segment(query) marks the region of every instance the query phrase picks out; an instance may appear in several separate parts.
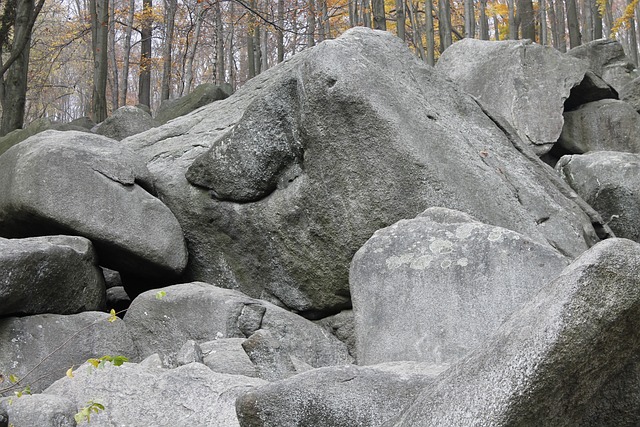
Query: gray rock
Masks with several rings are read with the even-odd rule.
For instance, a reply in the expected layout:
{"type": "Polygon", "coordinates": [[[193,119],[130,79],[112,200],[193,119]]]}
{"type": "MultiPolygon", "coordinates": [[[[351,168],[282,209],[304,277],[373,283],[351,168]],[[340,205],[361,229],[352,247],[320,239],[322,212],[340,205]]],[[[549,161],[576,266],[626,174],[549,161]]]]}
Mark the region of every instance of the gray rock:
{"type": "Polygon", "coordinates": [[[50,120],[46,118],[41,118],[33,121],[23,129],[17,129],[0,138],[0,155],[1,155],[10,148],[32,136],[51,128],[52,124],[50,120]]]}
{"type": "Polygon", "coordinates": [[[176,357],[178,366],[186,365],[190,363],[203,363],[203,354],[199,344],[192,340],[187,340],[178,352],[176,357]]]}
{"type": "Polygon", "coordinates": [[[128,357],[132,361],[138,361],[138,355],[124,322],[120,320],[109,322],[109,314],[97,312],[85,312],[78,314],[65,316],[48,314],[18,318],[12,317],[0,319],[0,372],[7,377],[11,374],[16,375],[21,381],[22,386],[30,385],[32,393],[38,393],[64,375],[70,367],[80,365],[90,358],[97,358],[107,355],[120,355],[128,357]]]}
{"type": "Polygon", "coordinates": [[[21,239],[8,239],[0,238],[0,317],[19,314],[26,315],[47,313],[72,314],[82,311],[101,310],[105,309],[105,285],[101,270],[98,266],[95,252],[90,241],[82,237],[60,236],[49,236],[21,239]]]}
{"type": "Polygon", "coordinates": [[[75,234],[91,239],[98,253],[102,265],[131,275],[151,278],[165,283],[183,270],[187,260],[181,227],[172,213],[165,205],[135,183],[147,171],[133,153],[117,142],[101,136],[75,132],[46,131],[12,148],[0,157],[0,235],[7,237],[22,237],[41,234],[75,234]]]}
{"type": "Polygon", "coordinates": [[[109,364],[103,369],[95,369],[87,365],[83,365],[74,371],[74,378],[62,378],[47,389],[47,393],[63,396],[73,401],[78,408],[85,406],[89,398],[105,406],[105,410],[91,417],[90,427],[131,426],[129,425],[166,427],[183,426],[230,427],[239,426],[235,412],[235,401],[238,396],[249,391],[253,388],[265,384],[261,379],[215,373],[202,364],[194,363],[168,370],[148,368],[135,364],[126,363],[121,366],[113,366],[109,364]]]}
{"type": "Polygon", "coordinates": [[[482,347],[441,374],[429,387],[425,387],[412,405],[396,421],[386,424],[390,426],[451,426],[474,425],[509,426],[577,426],[597,392],[608,379],[622,369],[640,348],[640,299],[638,270],[640,266],[640,245],[625,239],[608,239],[587,251],[509,318],[482,347]]]}
{"type": "Polygon", "coordinates": [[[385,366],[345,366],[320,368],[260,387],[239,397],[236,407],[241,427],[345,427],[362,426],[373,427],[382,425],[385,421],[397,415],[413,401],[416,395],[432,381],[442,371],[442,367],[419,364],[408,365],[405,363],[395,367],[385,366]]]}
{"type": "Polygon", "coordinates": [[[122,280],[120,276],[119,272],[109,269],[105,267],[102,267],[104,279],[105,279],[105,285],[107,289],[115,287],[122,287],[122,280]]]}
{"type": "Polygon", "coordinates": [[[640,112],[640,77],[636,77],[635,79],[628,83],[623,86],[619,91],[620,99],[632,105],[636,111],[640,112]]]}
{"type": "MultiPolygon", "coordinates": [[[[549,169],[522,155],[509,138],[482,110],[475,101],[416,58],[395,36],[358,27],[295,56],[290,60],[261,74],[231,96],[124,142],[145,158],[159,196],[173,211],[185,230],[190,257],[184,278],[203,281],[283,304],[309,318],[324,317],[349,307],[348,270],[352,256],[377,229],[414,216],[433,205],[465,210],[480,220],[520,232],[541,243],[553,245],[575,257],[596,240],[591,220],[577,204],[562,194],[566,185],[549,169]],[[254,202],[224,201],[212,196],[219,190],[191,186],[184,176],[198,156],[210,149],[238,157],[224,158],[225,165],[252,173],[258,170],[276,189],[266,196],[269,185],[252,196],[263,198],[254,202]],[[293,139],[303,147],[303,158],[287,155],[273,156],[261,152],[263,137],[280,134],[280,142],[293,139]],[[292,162],[285,165],[251,164],[252,159],[275,159],[292,162]],[[248,123],[265,124],[266,128],[247,133],[248,123]],[[259,117],[260,108],[273,100],[273,107],[259,117]],[[250,150],[245,137],[256,143],[250,150]],[[274,113],[287,116],[274,121],[274,113]]],[[[284,153],[270,145],[270,153],[284,153]]],[[[246,194],[256,190],[247,183],[246,194]]],[[[203,167],[207,154],[197,163],[203,167]]]]}
{"type": "Polygon", "coordinates": [[[119,108],[110,116],[101,123],[95,129],[96,133],[119,141],[123,139],[146,131],[158,125],[157,121],[154,121],[149,113],[136,106],[124,106],[119,108]]]}
{"type": "MultiPolygon", "coordinates": [[[[587,67],[585,62],[562,54],[553,48],[540,46],[528,40],[491,42],[468,38],[455,43],[443,52],[436,66],[437,70],[450,78],[463,90],[476,97],[485,105],[491,106],[498,113],[506,118],[515,128],[521,138],[531,144],[537,154],[541,155],[549,151],[562,132],[564,105],[574,87],[578,86],[585,78],[587,67]]],[[[603,94],[604,97],[615,97],[612,91],[608,96],[603,94]]]]}
{"type": "Polygon", "coordinates": [[[221,86],[217,86],[211,83],[206,83],[198,86],[191,92],[187,95],[176,99],[168,100],[163,101],[159,107],[154,119],[161,124],[163,124],[173,119],[187,114],[212,102],[221,100],[227,98],[233,90],[229,87],[221,86]]]}
{"type": "Polygon", "coordinates": [[[113,309],[117,312],[119,316],[123,316],[126,309],[130,306],[131,300],[123,286],[118,286],[107,289],[106,294],[106,305],[109,310],[113,309]]]}
{"type": "Polygon", "coordinates": [[[638,75],[634,70],[635,66],[625,54],[623,47],[620,42],[614,39],[599,39],[584,44],[571,49],[567,52],[568,55],[587,61],[589,69],[602,78],[619,92],[622,87],[638,75]]]}
{"type": "Polygon", "coordinates": [[[318,325],[293,313],[286,311],[267,302],[248,297],[237,291],[219,288],[209,284],[196,282],[171,286],[143,293],[134,300],[124,318],[142,357],[158,352],[165,359],[168,366],[173,365],[176,354],[187,340],[193,340],[198,343],[224,338],[246,338],[259,329],[267,330],[289,355],[297,357],[315,367],[350,363],[351,359],[345,345],[318,325]],[[157,292],[166,292],[159,300],[157,292]]]}
{"type": "Polygon", "coordinates": [[[203,353],[203,363],[215,372],[252,377],[257,377],[258,375],[256,368],[242,346],[246,338],[223,338],[205,342],[200,345],[203,353]]]}
{"type": "Polygon", "coordinates": [[[278,381],[292,376],[298,373],[294,364],[289,354],[271,334],[268,330],[259,329],[242,343],[243,348],[250,359],[256,367],[258,377],[268,381],[278,381]]]}
{"type": "Polygon", "coordinates": [[[637,196],[640,190],[640,155],[630,153],[610,152],[603,151],[576,155],[563,156],[555,167],[566,182],[575,190],[578,195],[594,207],[607,220],[610,227],[618,237],[623,237],[640,242],[640,225],[638,221],[640,214],[640,201],[637,196]]]}
{"type": "Polygon", "coordinates": [[[580,154],[590,151],[605,151],[640,152],[640,116],[629,103],[617,100],[607,99],[584,104],[575,110],[564,112],[565,123],[558,141],[558,147],[571,154],[580,154]]]}
{"type": "Polygon", "coordinates": [[[75,404],[66,397],[47,394],[35,394],[31,395],[25,394],[18,398],[15,397],[0,399],[0,410],[5,410],[8,415],[8,423],[13,427],[75,427],[77,422],[73,419],[76,412],[75,404]]]}
{"type": "Polygon", "coordinates": [[[354,315],[352,310],[344,310],[337,314],[316,321],[316,323],[326,328],[339,339],[346,344],[350,354],[355,357],[356,353],[355,340],[356,342],[355,333],[355,324],[354,315]]]}
{"type": "Polygon", "coordinates": [[[567,259],[554,250],[531,241],[527,237],[503,228],[484,224],[463,213],[440,208],[430,208],[415,219],[401,221],[377,232],[356,254],[352,263],[350,278],[355,317],[357,360],[358,364],[365,365],[397,360],[416,360],[435,364],[452,363],[481,345],[513,311],[530,298],[546,283],[557,276],[568,263],[567,259]]]}

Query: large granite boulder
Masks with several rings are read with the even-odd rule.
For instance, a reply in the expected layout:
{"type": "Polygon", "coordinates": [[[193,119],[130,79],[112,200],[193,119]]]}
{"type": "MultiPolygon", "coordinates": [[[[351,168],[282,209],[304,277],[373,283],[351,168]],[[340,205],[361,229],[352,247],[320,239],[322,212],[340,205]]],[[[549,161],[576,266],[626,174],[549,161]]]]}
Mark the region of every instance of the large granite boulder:
{"type": "Polygon", "coordinates": [[[352,362],[344,343],[328,333],[321,327],[302,317],[267,302],[251,298],[237,291],[217,287],[204,283],[197,282],[171,286],[143,293],[133,301],[124,318],[142,357],[157,353],[161,355],[170,367],[174,363],[176,353],[188,339],[200,343],[222,338],[247,338],[259,330],[266,330],[277,340],[281,350],[315,367],[343,364],[352,362]]]}
{"type": "Polygon", "coordinates": [[[57,381],[47,389],[46,393],[61,396],[73,401],[78,409],[83,408],[90,399],[103,405],[105,410],[91,416],[90,427],[133,426],[187,426],[232,427],[239,425],[235,412],[235,402],[237,397],[264,383],[261,379],[215,373],[204,365],[197,363],[192,363],[173,369],[160,369],[138,364],[125,363],[121,367],[108,364],[103,369],[95,369],[87,364],[81,366],[73,372],[73,378],[65,377],[57,381]]]}
{"type": "Polygon", "coordinates": [[[617,236],[640,242],[640,200],[637,196],[640,192],[640,154],[601,151],[588,153],[581,155],[573,155],[563,156],[555,167],[563,178],[579,195],[596,209],[604,218],[617,236]]]}
{"type": "Polygon", "coordinates": [[[398,415],[411,404],[417,394],[428,385],[446,367],[406,362],[362,367],[353,365],[321,368],[306,372],[291,378],[265,385],[240,396],[237,401],[236,408],[241,427],[351,427],[358,426],[375,427],[398,415]]]}
{"type": "Polygon", "coordinates": [[[399,427],[485,425],[500,426],[578,426],[589,409],[597,392],[609,378],[624,368],[640,349],[640,276],[640,245],[627,239],[607,239],[587,251],[510,317],[483,346],[438,376],[434,382],[424,389],[409,408],[397,419],[385,425],[399,427]]]}
{"type": "Polygon", "coordinates": [[[630,104],[619,100],[607,99],[583,104],[579,108],[564,113],[565,122],[557,144],[559,149],[571,154],[580,154],[590,151],[619,151],[636,153],[640,152],[640,116],[630,104]]]}
{"type": "Polygon", "coordinates": [[[622,45],[618,40],[612,39],[598,39],[570,49],[566,54],[586,61],[590,70],[602,78],[617,91],[620,92],[621,88],[639,75],[634,70],[636,67],[626,55],[622,45]]]}
{"type": "Polygon", "coordinates": [[[51,234],[71,234],[86,237],[94,244],[102,265],[130,275],[155,279],[162,281],[178,275],[186,265],[187,257],[181,227],[172,213],[164,204],[136,183],[148,172],[133,153],[115,141],[101,136],[71,131],[67,132],[46,131],[18,144],[0,156],[0,235],[6,237],[22,237],[51,234]]]}
{"type": "Polygon", "coordinates": [[[15,427],[77,427],[74,417],[77,411],[76,407],[73,402],[63,396],[59,396],[47,394],[24,394],[20,397],[12,397],[0,399],[0,412],[5,411],[8,416],[8,425],[15,427]]]}
{"type": "Polygon", "coordinates": [[[570,96],[591,101],[598,99],[616,97],[615,92],[599,83],[599,78],[592,73],[587,73],[588,69],[584,61],[565,55],[550,47],[544,47],[527,40],[494,42],[465,38],[449,47],[440,57],[436,66],[437,70],[453,80],[461,89],[474,96],[484,105],[507,119],[515,128],[520,137],[531,144],[538,155],[542,155],[550,150],[562,132],[565,103],[570,96]],[[572,93],[573,88],[580,90],[591,93],[572,93]]]}
{"type": "Polygon", "coordinates": [[[540,288],[559,274],[568,264],[567,259],[552,248],[534,242],[525,236],[503,228],[484,224],[461,212],[432,207],[414,219],[401,221],[389,227],[377,231],[355,255],[351,267],[350,279],[355,317],[357,362],[361,365],[403,360],[413,360],[438,364],[455,362],[479,346],[523,303],[535,295],[540,288]]]}
{"type": "Polygon", "coordinates": [[[21,386],[30,386],[33,393],[38,393],[63,376],[67,370],[73,366],[78,366],[91,358],[97,358],[107,355],[121,355],[127,357],[132,361],[138,361],[138,353],[123,321],[118,319],[110,323],[108,314],[97,312],[86,312],[72,315],[57,315],[47,314],[23,317],[11,317],[0,319],[0,342],[2,346],[0,353],[0,374],[7,378],[12,374],[21,380],[21,386]]]}
{"type": "Polygon", "coordinates": [[[50,313],[63,314],[74,314],[82,311],[101,310],[105,308],[106,293],[102,270],[98,267],[96,254],[90,241],[82,237],[62,236],[47,236],[22,239],[8,239],[0,238],[0,316],[50,313]]]}
{"type": "Polygon", "coordinates": [[[177,120],[123,141],[145,158],[160,198],[173,210],[184,229],[190,256],[185,278],[200,280],[282,304],[308,317],[328,315],[349,307],[348,270],[352,256],[376,230],[404,218],[411,218],[433,205],[467,211],[481,221],[514,230],[544,244],[554,246],[566,254],[576,257],[597,240],[592,223],[599,223],[566,195],[569,190],[550,168],[531,160],[530,151],[488,117],[475,101],[418,59],[392,34],[357,27],[334,39],[305,51],[253,79],[231,97],[213,103],[177,120]]]}
{"type": "Polygon", "coordinates": [[[158,123],[163,124],[171,120],[189,113],[212,102],[221,100],[226,98],[232,93],[232,89],[228,85],[218,86],[212,83],[206,83],[198,86],[190,93],[177,99],[166,100],[161,103],[156,113],[155,119],[158,123]]]}
{"type": "Polygon", "coordinates": [[[94,128],[96,133],[119,141],[130,136],[146,131],[158,125],[153,119],[149,113],[136,106],[123,106],[112,112],[114,113],[94,128]]]}

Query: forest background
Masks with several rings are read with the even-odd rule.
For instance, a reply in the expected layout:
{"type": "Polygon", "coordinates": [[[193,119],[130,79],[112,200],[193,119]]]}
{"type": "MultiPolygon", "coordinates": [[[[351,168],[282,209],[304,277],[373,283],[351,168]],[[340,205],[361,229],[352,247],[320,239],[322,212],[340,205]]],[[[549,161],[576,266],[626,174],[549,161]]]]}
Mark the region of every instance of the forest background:
{"type": "Polygon", "coordinates": [[[55,122],[67,122],[87,115],[97,123],[120,106],[143,104],[154,110],[163,100],[186,95],[201,83],[229,84],[234,91],[251,78],[300,51],[324,40],[334,38],[352,26],[366,26],[392,32],[405,41],[418,57],[432,65],[447,46],[464,37],[492,40],[527,38],[563,51],[589,41],[605,37],[618,38],[633,62],[638,63],[639,0],[203,0],[0,0],[0,102],[2,107],[1,136],[38,118],[47,118],[55,122]]]}

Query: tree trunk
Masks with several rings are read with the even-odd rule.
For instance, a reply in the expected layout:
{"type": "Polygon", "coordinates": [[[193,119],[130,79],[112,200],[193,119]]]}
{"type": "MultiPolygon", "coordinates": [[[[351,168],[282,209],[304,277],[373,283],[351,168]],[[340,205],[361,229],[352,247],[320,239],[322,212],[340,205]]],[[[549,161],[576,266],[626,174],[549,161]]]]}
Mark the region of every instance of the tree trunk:
{"type": "Polygon", "coordinates": [[[277,9],[277,23],[278,27],[277,32],[277,62],[280,63],[284,61],[284,0],[278,0],[277,9]]]}
{"type": "Polygon", "coordinates": [[[138,102],[143,105],[151,107],[151,69],[152,47],[152,27],[153,23],[152,0],[143,0],[143,15],[141,29],[141,47],[140,66],[139,79],[138,102]]]}
{"type": "Polygon", "coordinates": [[[164,0],[165,8],[165,33],[163,49],[163,71],[161,87],[161,100],[166,100],[170,98],[171,86],[172,64],[173,66],[172,55],[172,51],[174,36],[175,16],[177,9],[177,0],[164,0]]]}
{"type": "Polygon", "coordinates": [[[129,71],[131,48],[131,41],[133,24],[135,9],[135,0],[130,0],[126,24],[124,48],[123,63],[121,78],[119,100],[119,105],[127,105],[127,97],[129,78],[129,71]]]}
{"type": "Polygon", "coordinates": [[[557,31],[559,36],[559,44],[558,49],[562,52],[566,52],[567,48],[566,41],[566,35],[565,18],[564,5],[563,0],[555,0],[556,16],[557,31]]]}
{"type": "Polygon", "coordinates": [[[262,73],[262,66],[261,43],[261,28],[258,24],[254,31],[254,40],[253,44],[254,50],[254,55],[256,75],[262,73]]]}
{"type": "Polygon", "coordinates": [[[603,20],[598,5],[596,1],[591,1],[592,11],[593,24],[594,38],[595,40],[603,38],[603,20]]]}
{"type": "Polygon", "coordinates": [[[516,40],[518,37],[518,26],[516,25],[515,6],[515,0],[508,0],[508,8],[509,30],[509,40],[516,40]]]}
{"type": "MultiPolygon", "coordinates": [[[[256,76],[255,58],[254,37],[254,33],[256,29],[256,24],[254,14],[249,11],[249,15],[247,25],[247,56],[248,76],[248,80],[256,76]]],[[[255,9],[255,0],[251,0],[251,6],[254,11],[255,9]]]]}
{"type": "Polygon", "coordinates": [[[214,6],[215,10],[216,38],[215,36],[216,44],[216,84],[220,85],[225,82],[225,63],[224,40],[224,31],[220,1],[217,1],[214,6]]]}
{"type": "Polygon", "coordinates": [[[385,9],[384,0],[372,0],[373,22],[373,28],[380,30],[386,30],[386,16],[385,9]]]}
{"type": "Polygon", "coordinates": [[[475,38],[475,13],[474,9],[473,0],[464,0],[464,12],[465,32],[464,34],[466,38],[475,38]]]}
{"type": "Polygon", "coordinates": [[[519,0],[518,7],[519,14],[520,18],[521,38],[536,41],[535,34],[535,18],[532,1],[530,0],[519,0]]]}
{"type": "Polygon", "coordinates": [[[596,2],[593,0],[582,0],[582,9],[583,29],[582,34],[584,42],[589,42],[594,40],[594,29],[592,11],[593,9],[591,4],[596,2]]]}
{"type": "Polygon", "coordinates": [[[108,53],[110,66],[112,74],[111,85],[111,93],[112,111],[115,111],[118,107],[118,101],[119,87],[118,89],[119,80],[116,54],[115,31],[115,0],[111,0],[109,7],[109,16],[108,47],[109,45],[108,53]]]}
{"type": "Polygon", "coordinates": [[[452,44],[451,16],[449,0],[439,0],[439,21],[440,43],[440,52],[442,52],[452,44]]]}
{"type": "Polygon", "coordinates": [[[426,60],[425,55],[424,46],[423,48],[422,38],[417,21],[415,5],[411,0],[409,11],[409,16],[412,28],[413,28],[413,42],[417,49],[420,57],[422,60],[426,60]]]}
{"type": "Polygon", "coordinates": [[[267,30],[268,29],[264,28],[264,33],[260,43],[261,49],[260,47],[261,57],[261,72],[262,72],[266,71],[269,67],[268,62],[268,39],[267,30]]]}
{"type": "Polygon", "coordinates": [[[406,37],[405,32],[406,32],[405,25],[405,19],[406,21],[405,13],[404,0],[396,0],[395,5],[396,9],[396,13],[397,35],[400,39],[404,41],[406,37]]]}
{"type": "Polygon", "coordinates": [[[191,41],[188,46],[185,58],[185,68],[182,95],[186,95],[190,93],[191,88],[193,84],[193,66],[199,42],[201,30],[202,22],[207,9],[203,9],[203,4],[199,0],[196,4],[194,12],[195,20],[193,35],[190,39],[191,41]]]}
{"type": "Polygon", "coordinates": [[[432,0],[425,0],[426,29],[426,40],[427,44],[426,61],[429,65],[434,66],[435,64],[435,39],[434,28],[433,9],[433,5],[432,0]]]}
{"type": "Polygon", "coordinates": [[[500,40],[499,21],[497,16],[498,15],[494,13],[493,15],[494,33],[494,37],[496,41],[499,41],[500,40]]]}
{"type": "Polygon", "coordinates": [[[316,14],[315,9],[315,0],[308,0],[307,21],[307,47],[313,47],[315,44],[316,14]]]}
{"type": "Polygon", "coordinates": [[[557,19],[555,11],[555,7],[554,0],[549,0],[549,16],[552,38],[552,45],[555,49],[559,49],[559,37],[558,30],[557,19]]]}
{"type": "Polygon", "coordinates": [[[362,22],[364,26],[370,28],[372,27],[371,22],[371,6],[370,0],[363,0],[361,9],[362,15],[362,22]]]}
{"type": "Polygon", "coordinates": [[[546,1],[544,0],[539,0],[540,24],[539,35],[540,33],[540,44],[544,46],[548,44],[547,18],[546,1]]]}
{"type": "Polygon", "coordinates": [[[604,18],[604,23],[606,27],[606,33],[607,37],[612,37],[613,35],[611,33],[614,23],[612,8],[612,0],[604,0],[605,2],[604,7],[605,11],[604,18]]]}
{"type": "Polygon", "coordinates": [[[480,23],[479,28],[480,26],[480,40],[489,40],[489,29],[488,20],[486,12],[487,0],[480,0],[480,15],[479,19],[480,23]]]}
{"type": "Polygon", "coordinates": [[[107,50],[108,42],[108,0],[90,0],[90,8],[92,36],[92,46],[94,67],[93,74],[93,83],[91,116],[95,123],[99,123],[106,119],[107,115],[107,109],[106,90],[108,66],[107,50]]]}
{"type": "Polygon", "coordinates": [[[236,88],[236,67],[234,52],[234,19],[235,9],[234,2],[229,2],[229,14],[230,18],[229,23],[229,38],[227,48],[228,57],[227,61],[228,67],[228,82],[231,86],[234,91],[236,88]]]}
{"type": "MultiPolygon", "coordinates": [[[[628,22],[629,49],[629,56],[632,62],[637,66],[638,62],[638,48],[636,28],[635,24],[635,20],[633,16],[630,16],[628,22]]],[[[632,4],[632,0],[628,0],[628,4],[632,4]]]]}
{"type": "Polygon", "coordinates": [[[570,48],[575,48],[581,44],[581,37],[578,18],[576,4],[575,0],[566,0],[567,15],[567,21],[569,33],[570,44],[570,48]]]}

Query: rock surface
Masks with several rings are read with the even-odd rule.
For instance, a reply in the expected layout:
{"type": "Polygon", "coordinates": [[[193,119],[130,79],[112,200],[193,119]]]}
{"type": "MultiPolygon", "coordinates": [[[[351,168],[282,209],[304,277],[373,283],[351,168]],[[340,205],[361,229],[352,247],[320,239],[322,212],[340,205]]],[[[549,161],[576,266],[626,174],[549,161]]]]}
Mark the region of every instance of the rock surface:
{"type": "Polygon", "coordinates": [[[550,169],[541,167],[522,155],[503,132],[474,101],[421,62],[391,34],[359,28],[347,31],[343,36],[306,51],[254,78],[230,98],[211,104],[187,116],[124,141],[145,158],[160,198],[173,210],[184,229],[191,257],[185,275],[189,280],[201,280],[282,304],[311,318],[334,313],[349,307],[348,268],[354,253],[377,229],[414,216],[431,206],[442,206],[467,211],[482,221],[512,229],[576,257],[598,239],[586,214],[564,195],[550,169]],[[223,166],[228,175],[216,174],[213,165],[223,166]],[[192,186],[185,178],[186,173],[198,186],[192,186]],[[228,177],[241,177],[232,183],[228,177]]]}
{"type": "Polygon", "coordinates": [[[207,83],[197,86],[191,93],[176,99],[166,100],[161,103],[156,114],[155,119],[158,123],[163,124],[171,120],[189,113],[212,102],[221,100],[227,98],[231,93],[231,88],[218,86],[211,83],[207,83]]]}
{"type": "Polygon", "coordinates": [[[512,124],[522,139],[529,142],[538,156],[548,152],[559,137],[562,130],[564,105],[572,90],[583,82],[587,69],[585,62],[563,54],[552,48],[538,45],[529,40],[492,42],[466,38],[449,47],[440,57],[436,66],[437,70],[453,80],[461,89],[474,96],[484,105],[494,110],[512,124]]]}
{"type": "Polygon", "coordinates": [[[564,112],[565,123],[557,145],[566,152],[574,154],[580,154],[592,151],[616,151],[636,153],[640,152],[640,116],[630,104],[619,100],[607,99],[584,104],[575,110],[564,112]]]}
{"type": "Polygon", "coordinates": [[[205,283],[196,282],[171,286],[143,293],[134,300],[124,318],[142,357],[157,353],[163,356],[171,367],[176,354],[187,340],[191,339],[198,343],[224,338],[247,338],[260,329],[267,330],[277,340],[283,351],[315,367],[349,363],[351,359],[345,345],[322,328],[310,321],[267,302],[248,297],[237,291],[219,288],[205,283]],[[164,296],[158,299],[157,292],[165,292],[164,296]]]}
{"type": "Polygon", "coordinates": [[[68,399],[62,396],[58,396],[46,394],[35,394],[31,395],[25,394],[18,398],[15,397],[0,399],[0,411],[5,410],[8,416],[8,423],[13,427],[76,427],[76,422],[74,416],[77,411],[75,405],[68,399]]]}
{"type": "Polygon", "coordinates": [[[345,427],[362,426],[373,427],[382,425],[385,421],[397,415],[412,402],[416,395],[432,381],[445,367],[403,363],[395,365],[383,365],[363,367],[351,365],[316,369],[288,379],[268,384],[240,396],[236,405],[241,427],[345,427]]]}
{"type": "Polygon", "coordinates": [[[626,238],[640,242],[640,225],[638,221],[640,214],[640,201],[638,197],[640,190],[640,154],[601,151],[578,155],[563,156],[555,167],[568,184],[585,200],[601,213],[616,236],[626,238]]]}
{"type": "Polygon", "coordinates": [[[82,408],[91,399],[105,406],[105,410],[92,416],[90,426],[95,427],[128,426],[144,426],[171,427],[180,426],[231,427],[239,425],[235,413],[235,401],[238,396],[265,383],[260,379],[215,373],[202,364],[193,363],[170,370],[144,367],[136,364],[125,364],[117,367],[109,364],[104,368],[97,370],[86,364],[76,369],[73,378],[63,378],[47,388],[46,393],[63,396],[73,401],[78,408],[82,408]]]}
{"type": "Polygon", "coordinates": [[[78,366],[90,358],[96,358],[108,355],[120,355],[128,357],[132,361],[138,361],[138,354],[124,322],[120,320],[108,322],[109,314],[91,311],[68,316],[47,314],[19,318],[13,317],[0,319],[0,342],[2,346],[0,353],[0,372],[6,376],[13,374],[22,380],[22,386],[30,385],[32,393],[38,393],[64,375],[71,366],[78,366]]]}
{"type": "Polygon", "coordinates": [[[126,138],[148,130],[158,125],[158,123],[154,121],[149,113],[136,106],[122,106],[95,128],[96,133],[119,141],[126,138]]]}
{"type": "Polygon", "coordinates": [[[82,237],[62,236],[48,236],[22,239],[8,239],[0,238],[0,317],[11,315],[24,315],[50,313],[63,314],[73,314],[83,311],[101,310],[105,308],[105,285],[102,271],[97,264],[97,258],[90,241],[82,237]]]}
{"type": "Polygon", "coordinates": [[[438,364],[455,362],[482,344],[512,312],[534,295],[543,286],[558,275],[568,264],[567,259],[551,248],[536,243],[524,236],[506,229],[484,224],[461,212],[432,207],[414,219],[401,221],[377,232],[355,255],[352,264],[350,278],[355,317],[357,361],[360,366],[392,361],[412,360],[438,364]]]}
{"type": "Polygon", "coordinates": [[[425,388],[410,407],[396,420],[385,425],[399,427],[480,425],[503,426],[577,426],[598,389],[614,374],[620,371],[637,352],[640,346],[640,291],[640,281],[637,272],[640,267],[640,245],[625,239],[608,239],[587,251],[509,318],[482,347],[440,375],[430,386],[425,388]]]}
{"type": "Polygon", "coordinates": [[[175,217],[168,208],[135,182],[147,173],[146,169],[130,151],[111,139],[86,133],[46,131],[14,147],[0,156],[0,235],[7,237],[23,237],[47,234],[70,234],[83,236],[91,240],[103,265],[121,272],[162,281],[180,273],[186,264],[187,256],[181,228],[175,217]]]}
{"type": "Polygon", "coordinates": [[[201,344],[203,356],[203,363],[215,372],[252,377],[258,377],[258,375],[256,367],[246,353],[242,346],[246,338],[221,338],[212,341],[208,341],[201,344]]]}

